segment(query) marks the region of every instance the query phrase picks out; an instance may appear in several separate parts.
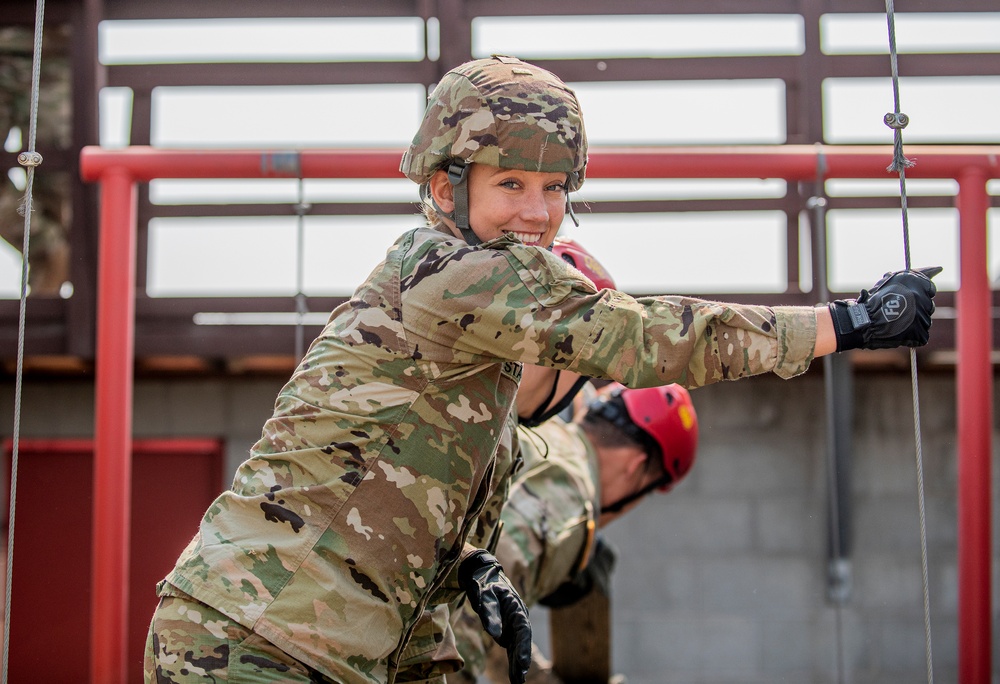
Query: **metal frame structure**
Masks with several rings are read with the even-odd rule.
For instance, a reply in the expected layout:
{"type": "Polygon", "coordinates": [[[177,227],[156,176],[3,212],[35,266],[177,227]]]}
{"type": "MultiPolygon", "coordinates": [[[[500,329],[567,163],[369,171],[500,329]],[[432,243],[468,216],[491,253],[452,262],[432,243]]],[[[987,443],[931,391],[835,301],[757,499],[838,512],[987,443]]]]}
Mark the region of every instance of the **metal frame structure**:
{"type": "MultiPolygon", "coordinates": [[[[95,562],[92,623],[92,682],[123,682],[127,568],[132,404],[137,184],[154,178],[173,177],[261,178],[291,174],[295,177],[392,177],[401,150],[311,150],[294,153],[295,164],[275,165],[273,151],[181,151],[137,147],[119,151],[85,148],[80,159],[83,180],[101,183],[101,263],[98,286],[98,342],[96,375],[94,556],[95,562]]],[[[950,147],[910,146],[907,151],[922,161],[909,174],[915,178],[954,178],[960,183],[959,197],[962,286],[957,295],[957,374],[959,483],[959,610],[960,682],[977,682],[989,679],[991,656],[991,497],[992,363],[991,293],[986,266],[987,179],[1000,178],[1000,147],[950,147]]],[[[587,173],[592,177],[693,178],[770,176],[793,181],[813,181],[821,158],[826,178],[884,178],[886,159],[892,159],[892,148],[864,147],[778,146],[743,148],[592,149],[587,173]]]]}
{"type": "MultiPolygon", "coordinates": [[[[812,304],[816,294],[799,289],[798,221],[817,181],[818,155],[824,155],[825,177],[882,178],[891,155],[884,147],[824,146],[822,123],[822,82],[829,77],[887,77],[886,55],[826,55],[820,48],[820,16],[830,13],[881,13],[880,3],[858,0],[633,0],[624,4],[590,0],[542,3],[531,0],[373,0],[363,3],[298,0],[293,3],[241,0],[138,2],[130,0],[47,0],[46,22],[73,25],[73,148],[41,151],[46,161],[38,172],[65,171],[101,185],[74,185],[71,239],[73,296],[68,299],[32,297],[27,311],[26,368],[58,373],[93,373],[97,381],[95,502],[95,566],[92,679],[96,682],[122,682],[123,559],[127,558],[132,389],[135,373],[145,369],[237,373],[252,359],[280,355],[282,364],[292,364],[293,327],[244,326],[238,350],[226,328],[194,325],[196,312],[297,311],[294,298],[152,298],[145,295],[148,222],[153,217],[230,215],[233,210],[206,205],[161,208],[151,203],[145,181],[162,177],[262,177],[260,168],[273,168],[262,151],[151,150],[152,91],[159,86],[316,85],[363,83],[433,83],[450,67],[472,57],[472,21],[484,16],[708,14],[800,14],[805,22],[805,49],[802,55],[745,57],[555,59],[533,60],[571,82],[775,78],[784,81],[788,146],[747,148],[669,148],[637,150],[594,150],[588,172],[591,177],[772,177],[790,180],[785,198],[760,200],[658,200],[592,203],[592,212],[778,209],[787,215],[788,280],[785,292],[765,295],[714,293],[713,298],[751,303],[812,304]],[[175,64],[102,66],[98,60],[98,25],[102,20],[295,17],[404,16],[438,20],[440,57],[409,62],[175,64]],[[89,147],[98,144],[97,92],[104,86],[129,87],[134,94],[131,149],[111,152],[89,147]]],[[[957,318],[937,317],[931,349],[956,352],[959,458],[960,682],[987,681],[990,670],[990,461],[992,410],[992,340],[1000,337],[1000,293],[991,291],[985,266],[987,210],[1000,202],[985,192],[985,180],[997,178],[998,147],[906,147],[920,162],[907,176],[958,179],[959,197],[911,197],[910,208],[958,206],[960,217],[961,290],[937,296],[939,311],[957,308],[957,318]]],[[[296,153],[302,177],[396,177],[399,151],[317,150],[296,153]]],[[[903,54],[898,59],[903,76],[993,76],[1000,73],[1000,53],[982,53],[972,59],[960,54],[903,54]]],[[[996,12],[996,0],[896,0],[898,12],[996,12]]],[[[16,340],[17,302],[0,300],[0,361],[10,365],[16,340]]],[[[4,22],[32,24],[34,0],[4,0],[4,22]]],[[[895,208],[894,198],[830,198],[828,208],[895,208]]],[[[313,214],[374,212],[373,204],[346,203],[313,207],[313,214]]],[[[244,215],[292,214],[289,206],[249,204],[238,209],[244,215]]],[[[311,296],[309,311],[331,310],[343,299],[311,296]]],[[[15,167],[13,156],[0,150],[0,159],[15,167]]]]}

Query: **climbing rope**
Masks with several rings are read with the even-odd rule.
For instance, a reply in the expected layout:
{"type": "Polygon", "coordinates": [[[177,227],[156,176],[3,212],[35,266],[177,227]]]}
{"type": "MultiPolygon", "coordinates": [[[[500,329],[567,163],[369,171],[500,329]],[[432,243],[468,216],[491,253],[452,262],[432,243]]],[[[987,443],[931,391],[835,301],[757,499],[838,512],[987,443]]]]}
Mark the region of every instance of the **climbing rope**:
{"type": "MultiPolygon", "coordinates": [[[[894,151],[892,163],[887,167],[887,171],[895,171],[899,174],[905,267],[908,271],[911,266],[905,170],[914,164],[903,155],[902,130],[909,122],[908,117],[900,111],[899,84],[893,0],[886,0],[886,7],[894,105],[894,110],[884,116],[884,123],[894,130],[894,151]]],[[[910,354],[911,383],[914,425],[916,474],[919,518],[926,664],[928,684],[933,684],[933,667],[928,574],[926,521],[925,512],[921,428],[916,353],[911,347],[910,354]]]]}
{"type": "Polygon", "coordinates": [[[18,212],[23,212],[24,220],[19,308],[19,314],[12,445],[5,588],[2,679],[3,684],[8,681],[9,649],[15,520],[20,425],[23,379],[23,360],[28,280],[28,267],[34,171],[42,162],[42,156],[35,151],[36,128],[43,28],[44,0],[37,0],[35,20],[28,139],[27,149],[18,155],[18,163],[25,167],[27,176],[24,201],[18,212]]]}

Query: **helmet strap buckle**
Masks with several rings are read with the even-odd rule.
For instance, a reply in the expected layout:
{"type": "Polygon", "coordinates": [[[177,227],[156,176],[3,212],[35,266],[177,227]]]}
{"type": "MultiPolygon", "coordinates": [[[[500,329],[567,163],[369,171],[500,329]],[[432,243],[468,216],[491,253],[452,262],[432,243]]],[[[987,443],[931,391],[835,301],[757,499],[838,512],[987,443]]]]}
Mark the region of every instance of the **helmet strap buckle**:
{"type": "Polygon", "coordinates": [[[469,204],[468,177],[469,165],[460,160],[454,159],[448,164],[446,172],[449,182],[453,187],[454,209],[452,217],[457,227],[461,232],[463,237],[469,245],[476,245],[482,242],[471,228],[469,218],[469,204]]]}

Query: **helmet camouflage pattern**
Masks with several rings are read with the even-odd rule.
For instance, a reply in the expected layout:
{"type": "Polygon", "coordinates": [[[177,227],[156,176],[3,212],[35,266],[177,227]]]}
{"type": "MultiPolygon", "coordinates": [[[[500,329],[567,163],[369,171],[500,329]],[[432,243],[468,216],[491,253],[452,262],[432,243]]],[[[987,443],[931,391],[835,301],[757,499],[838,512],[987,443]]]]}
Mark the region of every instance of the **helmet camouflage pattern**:
{"type": "Polygon", "coordinates": [[[466,163],[480,163],[501,168],[569,174],[568,190],[575,190],[582,184],[587,160],[587,141],[579,105],[575,93],[551,72],[512,57],[495,55],[490,58],[468,62],[448,72],[431,93],[420,128],[402,159],[400,169],[409,179],[422,184],[428,182],[436,170],[456,160],[466,163]]]}

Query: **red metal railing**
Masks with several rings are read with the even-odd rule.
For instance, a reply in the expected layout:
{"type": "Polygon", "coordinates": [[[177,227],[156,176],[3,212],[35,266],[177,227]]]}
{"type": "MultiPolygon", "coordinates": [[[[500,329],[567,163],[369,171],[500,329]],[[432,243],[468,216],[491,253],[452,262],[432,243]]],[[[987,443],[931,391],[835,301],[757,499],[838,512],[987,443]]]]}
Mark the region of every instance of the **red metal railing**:
{"type": "MultiPolygon", "coordinates": [[[[82,179],[101,183],[101,221],[96,378],[93,605],[91,622],[92,682],[125,682],[128,536],[136,232],[135,183],[160,178],[253,178],[276,177],[331,178],[397,178],[401,150],[206,151],[161,150],[144,147],[111,150],[89,147],[81,152],[82,179]]],[[[959,186],[961,285],[956,297],[957,323],[959,637],[959,682],[968,684],[989,681],[991,662],[991,543],[990,476],[992,399],[991,333],[991,299],[986,259],[987,179],[1000,177],[1000,146],[907,146],[906,153],[920,163],[907,171],[908,178],[957,178],[959,186]]],[[[886,178],[891,146],[794,146],[710,147],[591,149],[587,176],[627,178],[783,178],[790,181],[815,181],[820,168],[825,178],[886,178]]]]}

